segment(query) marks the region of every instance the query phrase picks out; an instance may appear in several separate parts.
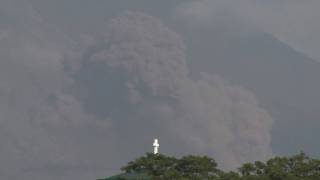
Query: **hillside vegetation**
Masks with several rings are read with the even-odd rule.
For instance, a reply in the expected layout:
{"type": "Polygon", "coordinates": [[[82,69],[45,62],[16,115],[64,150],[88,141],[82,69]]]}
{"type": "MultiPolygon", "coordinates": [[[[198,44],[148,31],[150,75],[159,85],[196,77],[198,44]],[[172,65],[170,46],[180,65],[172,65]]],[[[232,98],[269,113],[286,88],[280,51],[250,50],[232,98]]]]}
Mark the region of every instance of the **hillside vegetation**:
{"type": "Polygon", "coordinates": [[[109,178],[103,180],[129,180],[127,179],[136,180],[141,179],[149,180],[147,179],[158,180],[320,180],[320,160],[311,158],[302,153],[289,157],[276,157],[264,162],[257,161],[253,163],[248,163],[244,164],[236,171],[224,171],[218,168],[218,165],[214,159],[206,156],[192,156],[194,155],[185,156],[179,159],[178,158],[166,156],[161,154],[155,155],[149,153],[131,162],[122,168],[124,174],[109,178]]]}

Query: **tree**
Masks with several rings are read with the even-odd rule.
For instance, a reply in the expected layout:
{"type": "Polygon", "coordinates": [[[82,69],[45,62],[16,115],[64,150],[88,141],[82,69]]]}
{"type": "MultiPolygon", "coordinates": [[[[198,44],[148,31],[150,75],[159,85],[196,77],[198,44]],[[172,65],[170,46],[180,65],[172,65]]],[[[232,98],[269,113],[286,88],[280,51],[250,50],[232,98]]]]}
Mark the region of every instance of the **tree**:
{"type": "Polygon", "coordinates": [[[320,160],[310,158],[303,153],[289,157],[275,157],[265,162],[257,161],[253,163],[245,163],[239,168],[237,172],[232,171],[228,172],[225,172],[217,168],[217,164],[214,159],[206,156],[195,156],[191,155],[180,158],[171,157],[160,154],[155,155],[149,153],[129,163],[121,169],[129,176],[121,176],[114,178],[113,176],[112,180],[127,180],[132,179],[137,180],[141,179],[148,180],[150,179],[155,180],[320,180],[320,160]]]}
{"type": "Polygon", "coordinates": [[[276,157],[269,160],[265,163],[259,162],[255,162],[254,164],[248,163],[243,165],[239,170],[241,174],[243,180],[302,180],[320,180],[320,161],[315,159],[310,158],[303,153],[290,157],[276,157]]]}
{"type": "Polygon", "coordinates": [[[175,167],[177,163],[177,159],[173,157],[170,157],[159,154],[155,155],[147,152],[146,156],[141,157],[137,159],[134,161],[128,163],[128,165],[122,168],[121,169],[127,173],[143,173],[151,175],[153,177],[159,177],[170,174],[174,175],[175,174],[174,167],[175,167]]]}
{"type": "Polygon", "coordinates": [[[220,175],[221,171],[217,169],[217,164],[214,159],[212,159],[206,156],[195,156],[189,155],[191,156],[186,156],[178,160],[178,162],[175,168],[178,172],[182,174],[183,177],[191,179],[212,179],[216,178],[220,175]]]}
{"type": "Polygon", "coordinates": [[[190,179],[197,180],[210,179],[214,179],[218,177],[221,171],[216,168],[217,164],[214,160],[206,156],[186,156],[179,159],[173,157],[169,157],[159,154],[156,155],[152,154],[147,154],[147,155],[139,158],[132,162],[129,162],[127,166],[126,166],[121,169],[127,173],[145,173],[150,175],[154,179],[182,179],[180,180],[186,179],[186,180],[190,179]]]}

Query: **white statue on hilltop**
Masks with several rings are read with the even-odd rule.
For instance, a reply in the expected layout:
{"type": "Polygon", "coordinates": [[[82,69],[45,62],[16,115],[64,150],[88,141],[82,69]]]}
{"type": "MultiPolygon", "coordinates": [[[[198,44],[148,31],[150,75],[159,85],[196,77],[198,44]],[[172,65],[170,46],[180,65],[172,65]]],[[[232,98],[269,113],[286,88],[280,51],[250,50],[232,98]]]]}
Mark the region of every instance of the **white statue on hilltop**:
{"type": "Polygon", "coordinates": [[[158,154],[159,152],[159,146],[160,146],[158,142],[158,139],[154,139],[154,144],[153,142],[154,150],[154,154],[158,154]]]}

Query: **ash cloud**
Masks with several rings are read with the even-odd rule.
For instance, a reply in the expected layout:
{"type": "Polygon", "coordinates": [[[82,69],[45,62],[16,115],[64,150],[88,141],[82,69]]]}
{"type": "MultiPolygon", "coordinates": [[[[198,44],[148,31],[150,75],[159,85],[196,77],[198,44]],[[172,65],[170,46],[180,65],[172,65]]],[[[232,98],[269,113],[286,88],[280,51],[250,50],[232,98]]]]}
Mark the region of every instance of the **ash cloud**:
{"type": "Polygon", "coordinates": [[[1,8],[18,8],[18,11],[3,11],[2,19],[8,20],[0,26],[0,50],[1,54],[0,69],[0,135],[2,144],[0,148],[0,179],[7,179],[79,179],[90,179],[106,175],[108,170],[117,168],[124,163],[150,150],[150,143],[155,135],[160,138],[162,145],[161,152],[178,155],[189,153],[200,153],[214,156],[223,168],[234,168],[242,162],[268,158],[272,153],[270,146],[270,131],[273,121],[267,112],[260,108],[253,93],[240,87],[229,84],[219,77],[204,72],[202,79],[194,80],[189,78],[186,61],[184,44],[179,35],[163,25],[158,19],[141,13],[129,13],[115,18],[109,22],[102,40],[89,37],[83,42],[71,40],[39,16],[27,2],[25,7],[17,1],[3,1],[1,8]]]}
{"type": "MultiPolygon", "coordinates": [[[[129,138],[122,135],[124,131],[129,132],[130,142],[143,147],[142,142],[146,143],[154,136],[159,136],[166,145],[165,151],[181,155],[187,153],[200,153],[212,155],[217,158],[222,167],[228,169],[237,167],[240,163],[266,158],[272,155],[270,144],[270,132],[273,121],[269,114],[260,107],[253,93],[243,88],[229,84],[218,76],[204,73],[202,78],[197,80],[190,79],[188,75],[188,68],[186,64],[185,49],[180,36],[166,27],[156,18],[140,13],[129,12],[125,15],[112,19],[108,25],[103,45],[83,61],[84,64],[98,64],[99,69],[95,69],[95,73],[103,66],[105,72],[114,71],[114,78],[105,77],[103,82],[97,82],[97,85],[90,86],[91,90],[95,88],[101,88],[100,83],[104,83],[106,87],[111,87],[117,84],[121,90],[101,92],[100,97],[108,97],[112,96],[119,97],[117,103],[123,103],[117,107],[125,107],[119,114],[106,112],[105,117],[111,118],[115,127],[120,128],[115,132],[122,132],[118,135],[119,140],[129,138]],[[124,77],[115,81],[119,76],[124,77]],[[105,92],[111,94],[106,96],[105,92]],[[140,137],[134,139],[132,136],[140,137]]],[[[107,98],[98,105],[106,107],[105,112],[114,105],[114,101],[108,102],[107,98]]],[[[131,149],[124,153],[129,154],[134,148],[120,144],[123,149],[131,149]]],[[[94,106],[86,99],[83,104],[90,104],[86,107],[94,106]]],[[[82,66],[80,72],[91,66],[82,66]]],[[[82,88],[86,88],[82,83],[82,88]]],[[[137,152],[142,151],[137,148],[137,152]]],[[[91,112],[92,114],[100,112],[91,112]]],[[[82,77],[81,81],[86,78],[82,77]]],[[[112,74],[104,74],[107,76],[112,74]]]]}
{"type": "Polygon", "coordinates": [[[0,158],[0,179],[67,179],[85,178],[87,171],[74,171],[72,167],[78,167],[103,166],[105,160],[103,154],[110,152],[110,145],[103,144],[109,137],[109,126],[107,122],[100,121],[93,117],[83,113],[81,103],[72,94],[72,79],[64,71],[63,64],[64,54],[71,50],[68,40],[62,33],[54,31],[33,9],[26,1],[1,1],[1,9],[7,9],[3,13],[0,29],[1,34],[0,45],[1,58],[0,63],[0,130],[1,137],[0,158]],[[81,172],[83,177],[76,177],[81,172]]]}

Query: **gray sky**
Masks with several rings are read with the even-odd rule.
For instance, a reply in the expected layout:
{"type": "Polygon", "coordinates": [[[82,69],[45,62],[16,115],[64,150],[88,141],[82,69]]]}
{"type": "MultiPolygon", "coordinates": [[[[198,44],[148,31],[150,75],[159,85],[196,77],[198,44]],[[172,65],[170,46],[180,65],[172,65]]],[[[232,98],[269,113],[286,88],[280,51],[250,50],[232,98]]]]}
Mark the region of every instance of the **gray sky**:
{"type": "Polygon", "coordinates": [[[241,21],[249,22],[261,30],[272,34],[280,40],[316,59],[319,60],[320,56],[318,49],[320,41],[319,37],[320,25],[319,18],[320,20],[320,14],[317,10],[320,5],[320,2],[316,0],[308,0],[304,1],[294,0],[241,0],[237,1],[233,0],[202,0],[198,1],[193,1],[189,3],[184,3],[178,7],[178,14],[182,14],[192,21],[197,23],[201,22],[205,26],[209,25],[214,26],[216,22],[212,19],[218,20],[222,18],[230,18],[229,21],[233,20],[237,17],[241,21]],[[234,15],[230,17],[231,13],[234,15]]]}
{"type": "Polygon", "coordinates": [[[14,0],[0,0],[0,126],[0,179],[69,179],[79,180],[92,179],[113,174],[128,161],[151,150],[151,144],[154,137],[160,137],[160,152],[179,156],[191,153],[210,155],[216,159],[222,168],[233,169],[245,162],[265,159],[278,154],[289,154],[302,150],[316,156],[320,149],[320,145],[310,138],[318,135],[313,128],[319,127],[319,105],[317,97],[320,86],[317,80],[320,64],[314,60],[320,59],[317,48],[320,42],[317,35],[320,26],[317,9],[319,2],[314,0],[298,1],[213,0],[185,1],[174,0],[158,1],[143,0],[131,1],[108,0],[102,1],[70,0],[66,1],[14,0]],[[252,52],[253,61],[244,61],[246,48],[256,47],[252,52]],[[242,65],[250,68],[250,75],[241,69],[242,65]],[[298,86],[290,94],[285,90],[298,86]],[[289,141],[288,137],[296,137],[296,141],[289,141]],[[249,42],[239,46],[237,42],[249,42]],[[288,62],[288,66],[283,66],[281,62],[288,62]],[[265,71],[266,76],[259,76],[265,71]]]}

